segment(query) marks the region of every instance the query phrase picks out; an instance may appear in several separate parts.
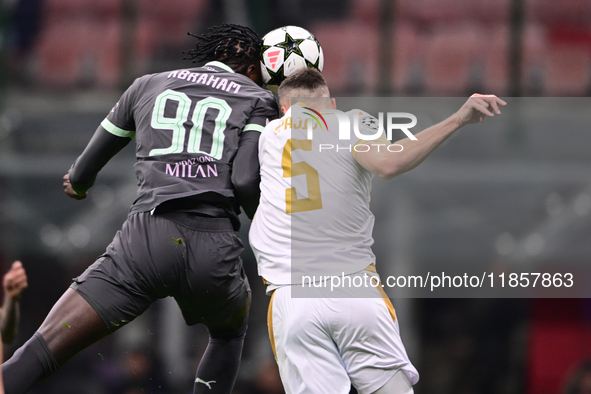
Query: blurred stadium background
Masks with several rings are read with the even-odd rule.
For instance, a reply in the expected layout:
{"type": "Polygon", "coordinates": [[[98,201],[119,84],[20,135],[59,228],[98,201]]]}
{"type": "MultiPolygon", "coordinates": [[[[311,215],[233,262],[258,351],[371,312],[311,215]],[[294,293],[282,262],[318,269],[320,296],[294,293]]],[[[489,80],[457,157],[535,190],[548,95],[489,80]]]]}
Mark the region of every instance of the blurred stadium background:
{"type": "MultiPolygon", "coordinates": [[[[249,25],[260,34],[286,24],[303,26],[316,35],[325,52],[325,75],[335,96],[466,96],[476,91],[502,96],[535,97],[526,120],[508,109],[501,118],[453,138],[418,169],[390,183],[375,181],[372,208],[377,215],[376,252],[382,275],[407,272],[414,266],[444,268],[448,263],[480,264],[491,270],[510,272],[517,265],[537,271],[546,265],[590,264],[591,252],[591,141],[587,111],[591,86],[591,0],[351,0],[347,1],[277,0],[3,0],[0,5],[0,268],[5,272],[13,260],[22,259],[31,280],[22,300],[21,330],[14,344],[4,348],[7,357],[31,335],[66,287],[103,250],[121,224],[135,195],[133,148],[127,148],[103,170],[87,201],[79,202],[64,197],[60,180],[108,111],[133,79],[143,74],[188,66],[181,52],[193,45],[186,32],[200,33],[213,24],[231,22],[249,25]],[[564,105],[564,119],[550,116],[556,102],[564,105]],[[544,101],[541,97],[579,97],[567,100],[544,101]]],[[[421,375],[416,393],[589,393],[591,388],[591,304],[590,299],[403,299],[393,301],[401,317],[402,337],[421,375]]],[[[58,374],[36,388],[32,393],[88,394],[189,393],[196,364],[208,340],[203,328],[186,328],[173,302],[161,301],[133,323],[79,355],[58,374]]],[[[254,291],[249,334],[236,393],[271,394],[282,392],[266,332],[267,299],[248,248],[244,257],[254,291]]],[[[433,112],[433,123],[450,112],[433,112]]],[[[247,222],[240,233],[246,240],[247,222]]]]}

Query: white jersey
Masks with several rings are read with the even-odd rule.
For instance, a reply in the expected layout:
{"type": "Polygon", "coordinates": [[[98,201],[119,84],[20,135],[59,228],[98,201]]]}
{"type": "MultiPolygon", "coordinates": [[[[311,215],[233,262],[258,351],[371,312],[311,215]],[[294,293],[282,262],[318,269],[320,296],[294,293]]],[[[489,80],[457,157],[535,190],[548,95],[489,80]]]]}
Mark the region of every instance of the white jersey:
{"type": "Polygon", "coordinates": [[[360,140],[352,130],[355,121],[361,134],[377,134],[377,121],[365,112],[354,110],[346,113],[351,125],[350,139],[339,139],[338,116],[295,105],[282,118],[270,122],[262,133],[259,144],[259,157],[261,168],[261,200],[250,230],[249,241],[257,258],[259,274],[272,285],[302,284],[303,278],[318,278],[324,275],[346,275],[360,271],[376,261],[371,249],[374,217],[369,208],[372,175],[355,161],[354,155],[356,144],[360,140]],[[312,127],[312,140],[308,139],[308,129],[312,127]]]}
{"type": "MultiPolygon", "coordinates": [[[[311,108],[293,107],[283,118],[269,123],[262,133],[259,144],[259,154],[261,169],[261,200],[250,230],[250,242],[258,262],[259,274],[268,282],[267,291],[272,293],[268,316],[269,335],[286,394],[349,393],[351,384],[362,394],[371,394],[390,381],[396,392],[413,393],[411,385],[418,381],[418,373],[408,358],[400,336],[398,323],[394,309],[382,288],[374,266],[375,257],[371,250],[374,217],[369,208],[372,175],[357,163],[353,155],[356,147],[364,151],[368,146],[356,144],[361,140],[373,139],[350,132],[350,139],[341,139],[337,116],[314,112],[311,108]],[[348,278],[354,283],[374,283],[360,287],[343,284],[335,290],[328,286],[310,286],[310,281],[322,282],[324,276],[348,278]],[[308,139],[308,128],[311,124],[316,126],[312,131],[312,140],[308,139]]],[[[377,120],[355,109],[343,116],[352,125],[358,124],[360,133],[378,137],[377,120]]]]}

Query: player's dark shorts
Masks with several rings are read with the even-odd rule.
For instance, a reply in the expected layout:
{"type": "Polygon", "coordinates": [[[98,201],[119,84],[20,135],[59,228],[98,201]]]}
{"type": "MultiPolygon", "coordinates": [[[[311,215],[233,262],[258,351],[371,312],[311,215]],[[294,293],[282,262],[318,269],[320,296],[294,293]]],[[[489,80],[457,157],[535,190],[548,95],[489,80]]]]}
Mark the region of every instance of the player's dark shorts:
{"type": "Polygon", "coordinates": [[[188,325],[200,323],[219,325],[239,309],[244,308],[250,289],[240,257],[244,245],[235,233],[229,218],[207,218],[185,213],[170,213],[155,215],[146,212],[130,215],[104,254],[81,275],[71,285],[97,312],[112,332],[141,314],[157,299],[171,296],[175,298],[188,325]]]}

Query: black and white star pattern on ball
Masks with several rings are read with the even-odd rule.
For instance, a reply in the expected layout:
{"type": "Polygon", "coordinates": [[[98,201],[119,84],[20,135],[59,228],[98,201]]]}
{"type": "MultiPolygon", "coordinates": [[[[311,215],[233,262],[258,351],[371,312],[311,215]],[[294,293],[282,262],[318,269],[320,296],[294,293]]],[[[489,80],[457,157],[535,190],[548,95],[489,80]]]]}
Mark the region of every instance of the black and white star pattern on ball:
{"type": "Polygon", "coordinates": [[[288,58],[291,53],[295,53],[301,57],[305,58],[304,54],[301,51],[299,46],[305,39],[293,39],[287,31],[285,34],[285,41],[275,44],[274,46],[281,48],[285,50],[284,58],[288,58]]]}

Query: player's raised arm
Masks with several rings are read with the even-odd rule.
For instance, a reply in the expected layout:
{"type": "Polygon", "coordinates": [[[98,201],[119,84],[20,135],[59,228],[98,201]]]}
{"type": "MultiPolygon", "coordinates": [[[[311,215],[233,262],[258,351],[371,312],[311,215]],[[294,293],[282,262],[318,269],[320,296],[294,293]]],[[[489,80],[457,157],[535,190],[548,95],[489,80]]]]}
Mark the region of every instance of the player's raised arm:
{"type": "Polygon", "coordinates": [[[389,179],[413,169],[426,159],[431,153],[457,130],[466,125],[483,121],[487,117],[492,117],[500,114],[499,106],[505,106],[506,102],[493,95],[487,95],[473,94],[457,112],[443,121],[424,130],[416,135],[417,141],[406,138],[396,142],[397,147],[390,152],[384,145],[378,146],[378,142],[361,142],[371,148],[364,152],[359,151],[355,157],[358,163],[373,174],[384,179],[389,179]]]}
{"type": "Polygon", "coordinates": [[[4,300],[2,310],[0,316],[0,331],[2,335],[2,340],[6,343],[10,343],[17,334],[20,314],[19,302],[21,294],[28,287],[28,279],[24,268],[20,261],[15,261],[12,265],[10,270],[3,277],[4,300]]]}
{"type": "Polygon", "coordinates": [[[69,172],[64,176],[63,181],[64,190],[67,195],[75,199],[82,199],[86,197],[86,193],[93,185],[98,173],[110,159],[131,141],[131,138],[118,136],[111,133],[99,125],[93,136],[86,148],[76,161],[69,172]]]}

